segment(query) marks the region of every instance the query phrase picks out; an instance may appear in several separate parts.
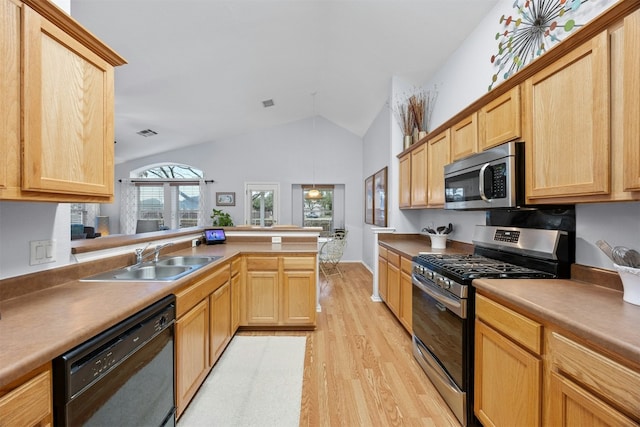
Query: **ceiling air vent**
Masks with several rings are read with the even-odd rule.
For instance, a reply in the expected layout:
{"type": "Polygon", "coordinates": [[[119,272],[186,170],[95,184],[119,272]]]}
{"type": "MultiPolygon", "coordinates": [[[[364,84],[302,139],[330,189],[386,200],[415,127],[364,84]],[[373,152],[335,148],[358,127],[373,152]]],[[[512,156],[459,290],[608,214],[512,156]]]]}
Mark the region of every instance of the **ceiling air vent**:
{"type": "Polygon", "coordinates": [[[144,130],[138,131],[137,134],[142,136],[144,137],[148,137],[156,135],[158,133],[150,129],[146,129],[144,130]]]}
{"type": "Polygon", "coordinates": [[[270,99],[262,101],[264,109],[265,108],[271,107],[275,105],[273,99],[270,99]]]}

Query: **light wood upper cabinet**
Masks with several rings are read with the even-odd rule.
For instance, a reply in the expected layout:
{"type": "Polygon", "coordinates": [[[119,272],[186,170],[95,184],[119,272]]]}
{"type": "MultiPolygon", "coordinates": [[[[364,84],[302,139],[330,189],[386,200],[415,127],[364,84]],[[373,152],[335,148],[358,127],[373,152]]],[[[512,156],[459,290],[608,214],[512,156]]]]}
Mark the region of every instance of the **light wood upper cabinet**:
{"type": "Polygon", "coordinates": [[[623,88],[624,108],[623,135],[624,147],[623,145],[624,179],[623,186],[624,190],[640,190],[640,71],[640,11],[636,11],[624,19],[624,26],[623,73],[624,78],[623,88]]]}
{"type": "Polygon", "coordinates": [[[520,138],[522,134],[521,129],[521,109],[520,86],[515,86],[514,88],[482,107],[479,114],[479,126],[480,130],[479,145],[479,152],[512,140],[520,138]]]}
{"type": "Polygon", "coordinates": [[[399,188],[399,207],[404,208],[411,207],[411,153],[405,155],[399,159],[399,173],[400,177],[399,188]]]}
{"type": "Polygon", "coordinates": [[[0,11],[3,27],[0,31],[0,50],[4,62],[0,68],[0,78],[3,96],[0,102],[2,141],[2,150],[6,155],[0,163],[0,199],[16,200],[67,201],[112,201],[114,181],[114,111],[114,66],[123,65],[125,61],[69,17],[47,2],[26,1],[22,3],[3,0],[0,11]]]}
{"type": "Polygon", "coordinates": [[[411,152],[411,169],[410,173],[411,179],[411,207],[427,207],[428,177],[428,160],[427,144],[422,144],[421,146],[411,152]]]}
{"type": "Polygon", "coordinates": [[[451,151],[450,155],[452,161],[454,161],[478,152],[478,113],[474,111],[474,113],[457,123],[451,127],[451,151]]]}
{"type": "Polygon", "coordinates": [[[609,40],[607,30],[578,47],[525,82],[525,108],[527,120],[525,125],[526,161],[526,195],[528,200],[533,203],[540,199],[605,194],[610,192],[610,113],[609,90],[610,77],[609,58],[609,40]]]}
{"type": "Polygon", "coordinates": [[[444,166],[450,163],[450,129],[447,130],[429,139],[427,143],[428,151],[428,165],[427,169],[428,195],[428,206],[437,208],[444,206],[445,195],[444,184],[444,166]]]}

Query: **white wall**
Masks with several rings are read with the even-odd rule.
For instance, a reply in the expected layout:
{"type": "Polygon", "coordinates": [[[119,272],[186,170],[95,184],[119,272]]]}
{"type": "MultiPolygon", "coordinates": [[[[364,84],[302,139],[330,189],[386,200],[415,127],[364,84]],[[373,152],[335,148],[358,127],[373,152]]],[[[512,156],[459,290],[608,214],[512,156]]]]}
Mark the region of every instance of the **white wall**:
{"type": "MultiPolygon", "coordinates": [[[[244,220],[244,183],[249,182],[278,182],[280,186],[280,224],[292,224],[292,199],[292,185],[297,184],[319,184],[345,184],[345,227],[349,230],[348,243],[344,259],[359,262],[362,258],[362,202],[363,198],[362,169],[363,146],[362,139],[319,116],[315,118],[315,132],[312,118],[275,127],[259,133],[241,135],[130,161],[116,166],[116,179],[128,178],[130,171],[147,165],[168,162],[184,163],[203,170],[207,179],[214,179],[215,183],[207,185],[207,213],[215,206],[215,192],[236,192],[236,206],[221,208],[230,213],[236,224],[242,224],[244,220]]],[[[101,214],[109,216],[113,232],[117,232],[119,220],[119,196],[116,203],[102,206],[101,214]]]]}

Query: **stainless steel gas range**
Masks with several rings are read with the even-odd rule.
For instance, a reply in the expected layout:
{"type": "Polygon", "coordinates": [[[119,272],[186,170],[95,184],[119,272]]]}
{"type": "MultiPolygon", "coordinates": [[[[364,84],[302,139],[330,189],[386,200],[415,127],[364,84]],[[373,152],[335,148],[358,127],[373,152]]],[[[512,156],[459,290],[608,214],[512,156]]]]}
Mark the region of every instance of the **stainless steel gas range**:
{"type": "Polygon", "coordinates": [[[412,293],[413,346],[416,359],[463,426],[478,424],[473,412],[473,383],[474,297],[473,278],[542,278],[569,277],[570,253],[569,235],[566,231],[495,226],[476,226],[473,239],[474,254],[425,254],[413,258],[412,293]]]}

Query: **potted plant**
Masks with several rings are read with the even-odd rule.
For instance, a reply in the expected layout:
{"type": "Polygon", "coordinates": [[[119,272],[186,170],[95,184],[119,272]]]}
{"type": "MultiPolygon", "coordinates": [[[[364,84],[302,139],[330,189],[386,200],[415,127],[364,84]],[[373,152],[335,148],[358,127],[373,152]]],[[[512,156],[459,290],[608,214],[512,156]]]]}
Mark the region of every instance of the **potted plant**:
{"type": "Polygon", "coordinates": [[[213,208],[211,217],[213,226],[218,226],[222,227],[227,226],[234,226],[233,220],[230,214],[221,210],[213,208]]]}

